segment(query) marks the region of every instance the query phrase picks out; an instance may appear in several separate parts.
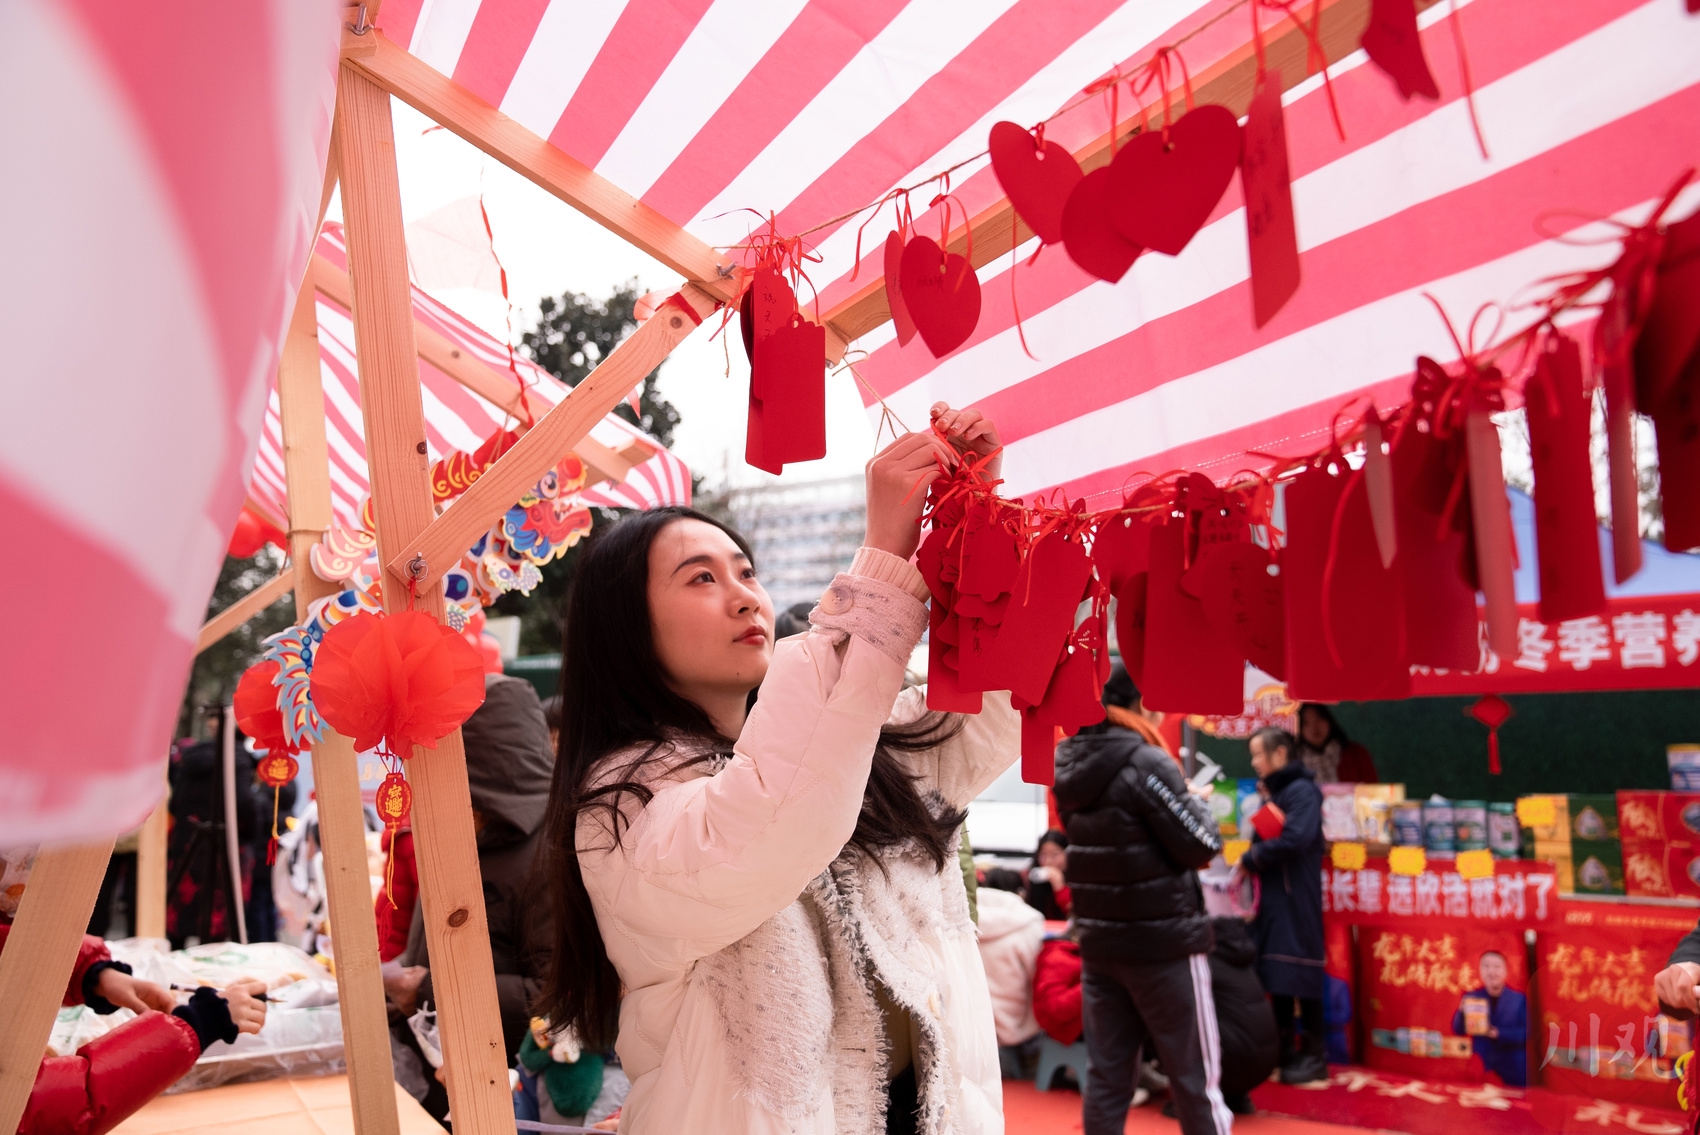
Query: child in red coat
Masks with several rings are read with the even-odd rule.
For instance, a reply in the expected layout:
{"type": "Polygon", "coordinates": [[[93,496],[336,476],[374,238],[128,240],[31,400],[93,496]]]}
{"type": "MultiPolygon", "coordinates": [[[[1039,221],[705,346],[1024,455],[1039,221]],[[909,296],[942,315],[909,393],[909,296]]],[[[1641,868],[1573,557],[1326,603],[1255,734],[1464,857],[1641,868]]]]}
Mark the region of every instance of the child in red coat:
{"type": "Polygon", "coordinates": [[[1034,1015],[1046,1033],[1061,1044],[1071,1045],[1080,1039],[1083,1030],[1081,980],[1082,967],[1078,943],[1068,938],[1053,938],[1043,942],[1035,967],[1033,1006],[1034,1015]]]}

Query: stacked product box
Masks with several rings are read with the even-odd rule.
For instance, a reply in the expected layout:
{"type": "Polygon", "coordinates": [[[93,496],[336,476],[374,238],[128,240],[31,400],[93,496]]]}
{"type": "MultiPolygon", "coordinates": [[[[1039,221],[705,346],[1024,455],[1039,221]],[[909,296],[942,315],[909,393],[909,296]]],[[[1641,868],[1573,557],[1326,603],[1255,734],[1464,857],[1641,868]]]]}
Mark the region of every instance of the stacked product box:
{"type": "Polygon", "coordinates": [[[1555,862],[1561,893],[1624,894],[1624,856],[1620,837],[1616,796],[1607,794],[1574,794],[1524,798],[1550,800],[1554,821],[1523,828],[1524,857],[1555,862]]]}
{"type": "Polygon", "coordinates": [[[1360,841],[1372,844],[1392,844],[1392,835],[1390,808],[1404,800],[1406,787],[1402,784],[1379,784],[1358,784],[1354,786],[1355,815],[1360,841]]]}
{"type": "Polygon", "coordinates": [[[1332,843],[1353,841],[1371,844],[1388,844],[1392,842],[1389,807],[1404,800],[1404,784],[1367,784],[1343,782],[1322,785],[1322,828],[1324,839],[1332,843]]]}
{"type": "Polygon", "coordinates": [[[1623,874],[1627,894],[1644,897],[1700,897],[1700,792],[1676,792],[1620,790],[1617,794],[1623,854],[1623,874]]]}

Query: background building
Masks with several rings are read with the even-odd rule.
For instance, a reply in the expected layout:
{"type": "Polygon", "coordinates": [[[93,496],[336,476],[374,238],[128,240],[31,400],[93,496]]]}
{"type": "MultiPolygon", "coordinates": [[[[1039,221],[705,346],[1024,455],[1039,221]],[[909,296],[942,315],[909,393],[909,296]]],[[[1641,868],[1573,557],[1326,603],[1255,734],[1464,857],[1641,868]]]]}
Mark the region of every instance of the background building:
{"type": "Polygon", "coordinates": [[[866,517],[865,482],[861,474],[827,480],[790,484],[784,483],[729,489],[724,499],[734,525],[751,543],[763,583],[773,599],[777,612],[802,601],[813,602],[838,571],[848,568],[864,534],[866,517]]]}

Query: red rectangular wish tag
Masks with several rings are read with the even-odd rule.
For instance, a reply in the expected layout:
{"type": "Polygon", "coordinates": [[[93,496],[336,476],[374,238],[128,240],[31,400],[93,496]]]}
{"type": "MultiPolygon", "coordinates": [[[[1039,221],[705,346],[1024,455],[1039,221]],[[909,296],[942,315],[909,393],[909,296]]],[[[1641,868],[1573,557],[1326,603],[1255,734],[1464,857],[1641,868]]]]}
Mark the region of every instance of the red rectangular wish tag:
{"type": "Polygon", "coordinates": [[[1465,426],[1469,468],[1469,483],[1478,583],[1485,600],[1488,642],[1492,649],[1503,657],[1515,657],[1518,652],[1518,620],[1514,584],[1515,547],[1504,483],[1499,434],[1486,405],[1470,409],[1465,426]]]}
{"type": "Polygon", "coordinates": [[[1055,751],[1057,743],[1057,730],[1055,726],[1039,720],[1033,708],[1021,711],[1021,776],[1025,783],[1049,786],[1054,784],[1055,751]]]}
{"type": "Polygon", "coordinates": [[[1115,631],[1122,660],[1136,686],[1142,686],[1149,574],[1146,570],[1128,577],[1116,591],[1115,631]]]}
{"type": "Polygon", "coordinates": [[[990,600],[1011,592],[1019,566],[1019,555],[1015,535],[1000,520],[996,503],[986,498],[969,504],[958,540],[947,554],[955,554],[959,556],[960,577],[956,585],[958,591],[990,600]]]}
{"type": "Polygon", "coordinates": [[[1697,355],[1672,386],[1654,420],[1661,489],[1662,514],[1665,528],[1664,542],[1667,550],[1686,551],[1700,546],[1700,355],[1697,355]]]}
{"type": "MultiPolygon", "coordinates": [[[[1186,524],[1177,518],[1151,528],[1142,673],[1139,685],[1146,707],[1167,712],[1236,715],[1244,710],[1245,659],[1232,644],[1223,640],[1211,627],[1202,602],[1183,591],[1180,584],[1185,564],[1186,524]]],[[[1129,646],[1122,644],[1124,657],[1129,646]]]]}
{"type": "Polygon", "coordinates": [[[1271,68],[1259,74],[1243,133],[1241,176],[1245,202],[1255,326],[1262,328],[1280,309],[1300,285],[1301,272],[1290,186],[1290,176],[1281,97],[1283,89],[1279,72],[1271,68]]]}
{"type": "Polygon", "coordinates": [[[1281,562],[1286,619],[1287,687],[1293,700],[1324,701],[1395,699],[1409,696],[1410,680],[1398,570],[1382,567],[1362,477],[1353,478],[1342,461],[1333,462],[1335,474],[1322,467],[1310,467],[1283,487],[1288,540],[1281,562]]]}
{"type": "Polygon", "coordinates": [[[1082,546],[1060,529],[1038,537],[1022,561],[1011,591],[1011,598],[988,662],[990,689],[1006,689],[1030,705],[1042,701],[1070,632],[1074,629],[1076,612],[1090,581],[1092,566],[1082,546]]]}
{"type": "Polygon", "coordinates": [[[746,433],[746,461],[749,465],[777,475],[783,473],[783,462],[769,460],[766,450],[766,435],[762,400],[754,393],[754,372],[752,369],[752,388],[748,399],[746,433]]]}
{"type": "Polygon", "coordinates": [[[815,460],[826,455],[825,416],[825,327],[805,320],[794,312],[789,321],[763,336],[758,326],[755,361],[752,367],[752,394],[761,400],[762,455],[770,465],[815,460]]]}
{"type": "Polygon", "coordinates": [[[1131,512],[1113,514],[1101,521],[1094,536],[1092,557],[1098,576],[1114,591],[1118,592],[1126,580],[1147,570],[1149,547],[1149,525],[1131,512]]]}
{"type": "Polygon", "coordinates": [[[1554,623],[1601,613],[1606,603],[1598,545],[1589,449],[1591,405],[1584,388],[1582,360],[1578,345],[1569,337],[1555,333],[1546,338],[1524,392],[1533,473],[1537,555],[1540,587],[1538,614],[1542,621],[1554,623]]]}
{"type": "Polygon", "coordinates": [[[1597,327],[1601,349],[1601,382],[1605,403],[1609,495],[1615,582],[1621,585],[1635,575],[1643,565],[1639,532],[1639,480],[1635,462],[1634,379],[1626,338],[1630,321],[1629,302],[1623,280],[1618,281],[1603,306],[1597,327]]]}
{"type": "Polygon", "coordinates": [[[1668,226],[1660,255],[1653,296],[1635,343],[1634,354],[1636,410],[1655,417],[1691,360],[1700,357],[1700,211],[1686,219],[1668,226]]]}
{"type": "Polygon", "coordinates": [[[929,643],[929,663],[926,699],[928,708],[933,711],[978,714],[982,708],[982,692],[965,688],[956,670],[946,662],[944,656],[950,645],[941,638],[939,627],[935,625],[929,643]]]}
{"type": "MultiPolygon", "coordinates": [[[[1415,664],[1468,672],[1477,670],[1480,660],[1476,591],[1460,570],[1470,542],[1457,524],[1443,522],[1443,512],[1454,478],[1462,473],[1447,458],[1448,445],[1414,424],[1406,426],[1390,457],[1393,473],[1398,550],[1397,565],[1409,660],[1415,664]]],[[[1460,507],[1467,507],[1468,496],[1460,491],[1460,507]]]]}

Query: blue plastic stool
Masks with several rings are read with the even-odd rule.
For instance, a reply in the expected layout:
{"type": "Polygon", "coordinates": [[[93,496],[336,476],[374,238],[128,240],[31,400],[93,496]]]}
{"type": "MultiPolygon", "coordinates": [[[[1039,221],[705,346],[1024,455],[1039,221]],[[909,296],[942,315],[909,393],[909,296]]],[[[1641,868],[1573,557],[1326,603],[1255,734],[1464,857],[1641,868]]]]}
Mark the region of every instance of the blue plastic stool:
{"type": "Polygon", "coordinates": [[[1083,1040],[1067,1046],[1061,1044],[1046,1034],[1041,1041],[1036,1077],[1036,1086],[1039,1091],[1049,1091],[1056,1071],[1064,1066],[1073,1069],[1080,1084],[1085,1086],[1089,1064],[1086,1046],[1083,1040]]]}

